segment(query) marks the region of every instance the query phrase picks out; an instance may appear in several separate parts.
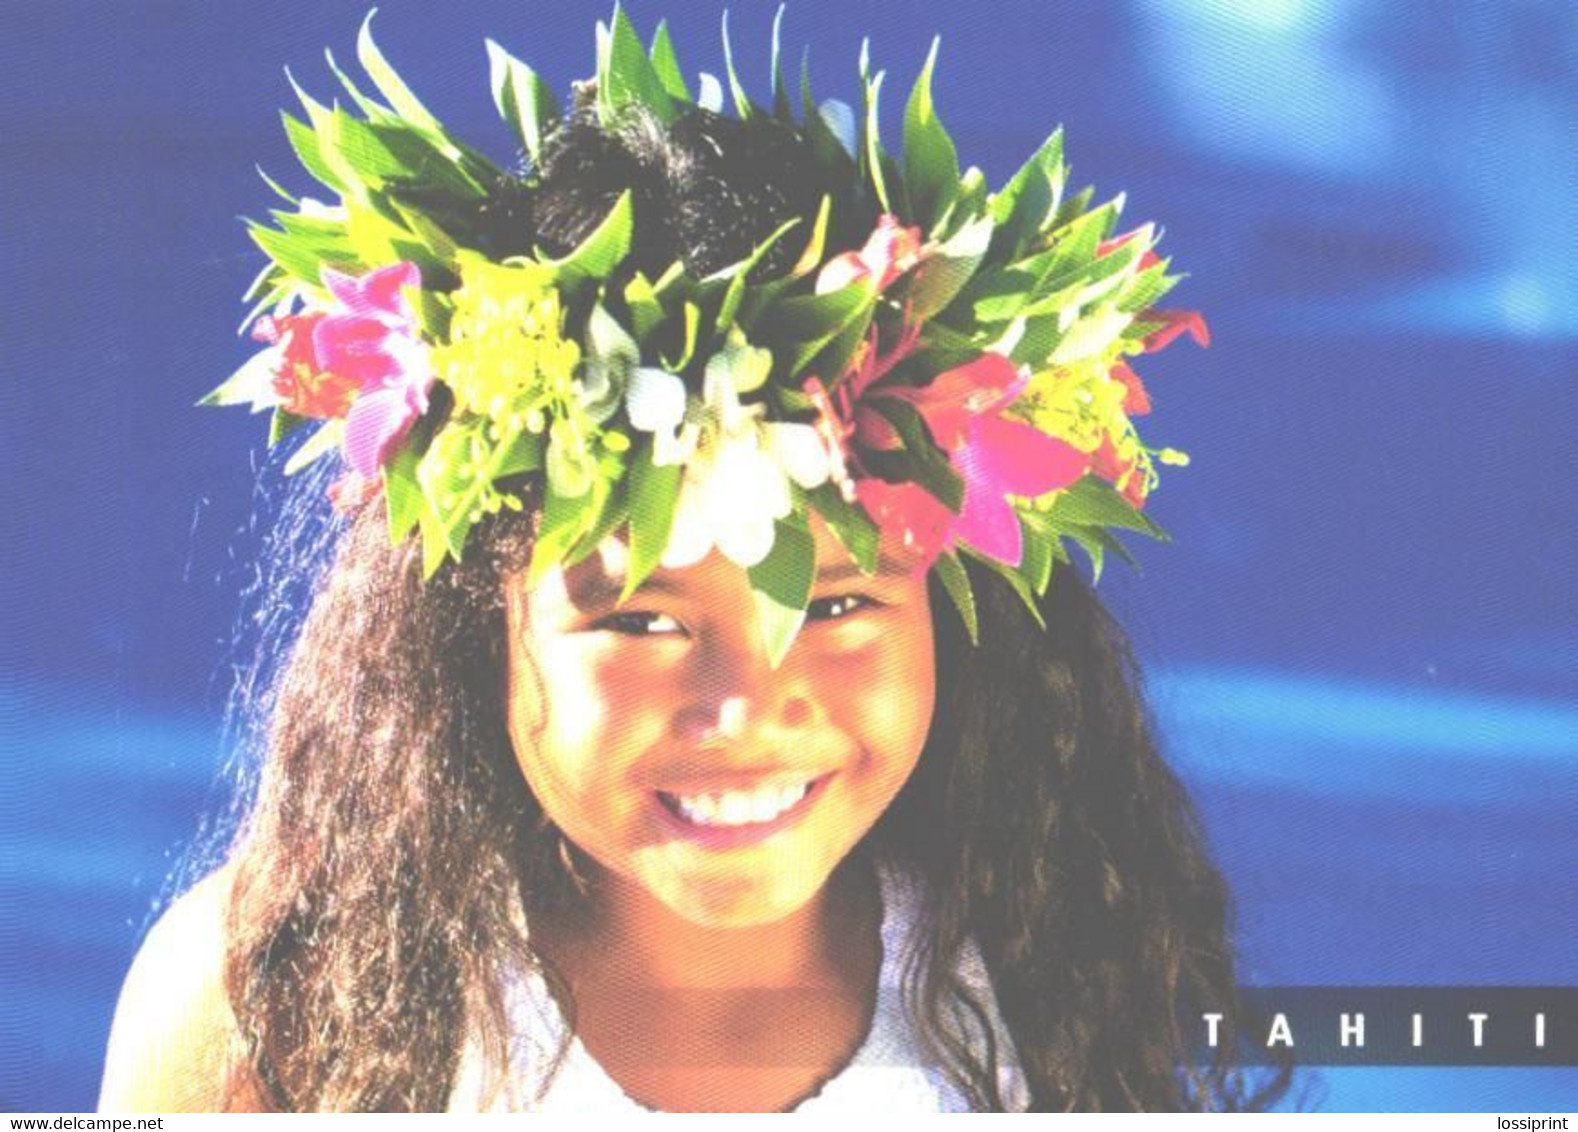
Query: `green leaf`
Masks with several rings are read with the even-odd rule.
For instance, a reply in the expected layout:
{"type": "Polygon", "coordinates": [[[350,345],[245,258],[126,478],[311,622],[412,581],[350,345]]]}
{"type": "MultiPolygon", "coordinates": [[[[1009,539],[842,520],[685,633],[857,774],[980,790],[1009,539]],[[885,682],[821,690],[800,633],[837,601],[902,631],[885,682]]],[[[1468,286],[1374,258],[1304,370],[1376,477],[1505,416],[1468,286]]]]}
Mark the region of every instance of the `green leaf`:
{"type": "Polygon", "coordinates": [[[624,298],[633,326],[634,336],[638,343],[644,342],[653,328],[664,320],[666,312],[658,300],[652,284],[643,273],[636,271],[626,285],[624,292],[624,298]]]}
{"type": "Polygon", "coordinates": [[[1015,512],[1021,527],[1023,549],[1019,571],[1036,595],[1044,594],[1050,581],[1058,545],[1056,536],[1045,517],[1038,512],[1021,510],[1016,507],[1015,512]]]}
{"type": "MultiPolygon", "coordinates": [[[[400,543],[418,523],[428,506],[417,473],[425,443],[425,438],[414,435],[400,446],[382,471],[391,546],[400,543]]],[[[423,429],[423,422],[419,422],[413,434],[423,429]]]]}
{"type": "Polygon", "coordinates": [[[329,166],[323,159],[316,133],[313,128],[286,112],[282,112],[281,117],[291,146],[306,171],[321,184],[337,192],[345,191],[345,183],[329,166]]]}
{"type": "Polygon", "coordinates": [[[903,180],[912,212],[910,220],[930,232],[955,198],[959,188],[960,172],[956,148],[946,130],[936,116],[931,91],[931,81],[941,37],[936,37],[908,100],[904,122],[903,180]]]}
{"type": "Polygon", "coordinates": [[[812,94],[809,72],[809,47],[802,53],[801,82],[802,108],[802,131],[816,159],[822,166],[843,171],[852,165],[849,156],[822,116],[812,94]]]}
{"type": "MultiPolygon", "coordinates": [[[[844,333],[853,330],[858,339],[869,325],[877,300],[876,290],[868,281],[820,295],[802,295],[783,300],[763,312],[754,323],[760,337],[772,344],[777,356],[790,356],[788,371],[791,375],[799,375],[844,333]]],[[[843,374],[829,369],[825,376],[830,382],[843,374]]]]}
{"type": "Polygon", "coordinates": [[[586,279],[602,280],[608,278],[628,253],[633,232],[633,208],[631,191],[627,189],[620,196],[607,216],[578,246],[560,260],[543,260],[543,266],[552,269],[560,286],[586,279]]]}
{"type": "Polygon", "coordinates": [[[575,543],[566,553],[563,562],[567,569],[588,558],[598,550],[604,540],[628,519],[627,494],[624,481],[601,475],[595,478],[590,494],[593,501],[589,511],[590,518],[575,543]]]}
{"type": "Polygon", "coordinates": [[[665,355],[660,358],[665,368],[673,373],[680,373],[689,365],[695,353],[698,339],[700,323],[700,310],[696,303],[687,300],[684,305],[684,334],[683,347],[678,357],[671,359],[665,355]]]}
{"type": "Polygon", "coordinates": [[[326,61],[331,71],[360,111],[369,119],[387,121],[392,120],[395,116],[390,109],[382,105],[363,93],[355,83],[338,65],[331,50],[325,48],[326,61]]]}
{"type": "Polygon", "coordinates": [[[925,319],[947,308],[976,272],[989,246],[993,232],[993,222],[986,216],[967,225],[923,260],[910,286],[909,295],[913,305],[910,316],[915,319],[925,319]]]}
{"type": "Polygon", "coordinates": [[[944,551],[935,560],[933,567],[964,623],[972,645],[979,645],[979,628],[977,610],[969,578],[957,554],[952,551],[944,551]]]}
{"type": "MultiPolygon", "coordinates": [[[[451,553],[445,526],[430,507],[421,511],[419,521],[422,545],[424,578],[431,578],[443,562],[451,553]]],[[[465,527],[469,532],[469,520],[465,527]]]]}
{"type": "Polygon", "coordinates": [[[1049,512],[1050,520],[1062,526],[1087,526],[1135,530],[1162,541],[1168,541],[1169,537],[1162,528],[1141,511],[1135,508],[1105,480],[1087,473],[1083,478],[1057,494],[1049,512]]]}
{"type": "MultiPolygon", "coordinates": [[[[904,455],[909,458],[913,479],[956,514],[963,505],[963,482],[947,456],[934,443],[919,412],[907,402],[888,397],[875,397],[865,400],[870,407],[894,425],[904,443],[904,455]]],[[[871,453],[872,460],[887,454],[871,453]]]]}
{"type": "Polygon", "coordinates": [[[542,520],[533,545],[532,558],[528,573],[528,587],[534,587],[554,568],[559,565],[595,517],[597,507],[596,492],[588,491],[577,497],[563,497],[548,487],[544,493],[545,497],[542,520]]]}
{"type": "Polygon", "coordinates": [[[230,406],[245,404],[250,405],[254,413],[273,406],[279,400],[272,386],[278,356],[275,351],[260,349],[250,357],[229,378],[196,402],[197,407],[230,406]]]}
{"type": "Polygon", "coordinates": [[[792,515],[787,519],[776,521],[773,545],[766,558],[748,571],[763,639],[771,667],[777,669],[803,622],[816,570],[815,542],[803,516],[792,515]]]}
{"type": "Polygon", "coordinates": [[[285,476],[292,476],[335,448],[338,444],[343,433],[344,421],[337,419],[332,419],[325,422],[294,452],[285,465],[284,472],[285,476]]]}
{"type": "Polygon", "coordinates": [[[673,100],[653,65],[628,16],[620,5],[616,4],[610,31],[600,43],[605,47],[599,54],[597,102],[600,122],[606,126],[613,124],[625,107],[634,104],[647,106],[664,125],[672,121],[677,111],[673,100]]]}
{"type": "Polygon", "coordinates": [[[776,11],[772,27],[770,65],[774,114],[778,119],[788,124],[793,124],[789,101],[789,97],[781,66],[780,37],[782,19],[786,5],[781,2],[776,11]]]}
{"type": "Polygon", "coordinates": [[[880,530],[863,508],[845,499],[837,486],[831,483],[824,483],[806,492],[806,497],[850,556],[867,575],[874,574],[878,564],[880,544],[880,530]]]}
{"type": "Polygon", "coordinates": [[[351,252],[337,243],[329,244],[297,237],[261,226],[252,226],[248,233],[253,240],[277,264],[295,278],[315,286],[321,286],[320,267],[325,263],[356,272],[362,266],[351,252]]]}
{"type": "Polygon", "coordinates": [[[751,119],[755,111],[739,80],[734,64],[728,21],[728,9],[724,8],[722,19],[722,40],[727,78],[738,116],[742,121],[751,119]]]}
{"type": "Polygon", "coordinates": [[[667,25],[666,20],[660,20],[653,39],[650,53],[653,70],[669,95],[676,100],[684,102],[692,101],[667,25]]]}
{"type": "Polygon", "coordinates": [[[627,578],[619,601],[624,602],[658,566],[669,541],[677,506],[683,470],[681,464],[658,466],[652,463],[652,444],[643,444],[631,465],[629,485],[630,557],[627,578]]]}
{"type": "Polygon", "coordinates": [[[414,95],[399,77],[374,43],[370,28],[372,17],[377,12],[375,8],[369,11],[361,26],[357,45],[359,62],[395,112],[419,129],[438,135],[444,134],[441,125],[414,95]]]}
{"type": "Polygon", "coordinates": [[[276,407],[271,417],[270,430],[267,444],[270,449],[306,423],[309,418],[292,413],[281,407],[276,407]]]}
{"type": "Polygon", "coordinates": [[[283,199],[293,205],[299,205],[299,199],[291,194],[265,172],[260,165],[254,165],[255,170],[268,187],[283,199]]]}
{"type": "Polygon", "coordinates": [[[989,256],[991,261],[1000,263],[1018,259],[1022,251],[1040,230],[1049,215],[1057,206],[1057,198],[1063,177],[1063,133],[1061,125],[990,200],[989,210],[998,228],[989,256]]]}
{"type": "Polygon", "coordinates": [[[540,162],[542,141],[560,116],[560,107],[550,87],[532,68],[511,56],[495,41],[488,38],[485,42],[490,64],[490,82],[496,107],[503,118],[510,124],[533,163],[540,162]]]}
{"type": "Polygon", "coordinates": [[[719,308],[715,323],[715,333],[724,334],[735,320],[748,283],[749,274],[773,247],[782,236],[801,222],[800,218],[793,217],[783,223],[755,248],[747,258],[723,269],[710,279],[729,278],[729,284],[719,308]]]}
{"type": "MultiPolygon", "coordinates": [[[[407,226],[436,260],[448,270],[455,259],[458,248],[456,240],[446,232],[423,210],[407,205],[397,198],[391,197],[389,202],[405,221],[407,226]]],[[[430,270],[434,263],[424,264],[424,282],[431,286],[430,270]]]]}
{"type": "Polygon", "coordinates": [[[974,548],[961,544],[961,551],[970,558],[984,565],[1008,583],[1010,587],[1019,597],[1041,630],[1045,632],[1046,626],[1035,595],[1024,578],[1017,570],[975,550],[974,548]]]}
{"type": "MultiPolygon", "coordinates": [[[[880,89],[886,72],[878,72],[875,77],[864,82],[864,143],[861,149],[864,175],[869,178],[883,212],[894,212],[884,175],[883,152],[880,140],[879,109],[880,89]]],[[[863,47],[863,61],[866,52],[863,47]]]]}
{"type": "Polygon", "coordinates": [[[1130,313],[1137,313],[1151,307],[1172,288],[1180,277],[1167,275],[1171,259],[1163,259],[1134,275],[1119,294],[1116,300],[1117,309],[1130,313]]]}

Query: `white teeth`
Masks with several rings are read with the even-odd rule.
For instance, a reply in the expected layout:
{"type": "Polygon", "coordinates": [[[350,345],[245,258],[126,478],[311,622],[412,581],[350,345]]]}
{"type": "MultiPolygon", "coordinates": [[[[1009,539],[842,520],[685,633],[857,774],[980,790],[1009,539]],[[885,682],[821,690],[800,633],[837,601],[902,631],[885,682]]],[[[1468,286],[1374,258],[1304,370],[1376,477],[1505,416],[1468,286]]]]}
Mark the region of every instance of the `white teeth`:
{"type": "Polygon", "coordinates": [[[810,782],[797,785],[766,788],[753,793],[731,792],[680,797],[674,796],[679,812],[693,824],[733,826],[770,821],[791,808],[805,796],[810,787],[810,782]]]}

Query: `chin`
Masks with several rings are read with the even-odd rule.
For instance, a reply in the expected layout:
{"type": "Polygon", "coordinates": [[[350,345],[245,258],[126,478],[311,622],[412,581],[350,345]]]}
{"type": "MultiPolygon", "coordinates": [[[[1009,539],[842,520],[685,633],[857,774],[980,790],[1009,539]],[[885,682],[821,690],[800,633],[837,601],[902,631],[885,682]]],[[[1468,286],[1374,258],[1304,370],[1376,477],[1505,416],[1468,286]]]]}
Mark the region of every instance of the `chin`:
{"type": "Polygon", "coordinates": [[[641,883],[676,915],[700,927],[725,929],[758,927],[777,922],[801,910],[826,884],[836,861],[786,869],[765,864],[754,867],[741,867],[745,863],[667,862],[657,875],[643,878],[641,883]]]}

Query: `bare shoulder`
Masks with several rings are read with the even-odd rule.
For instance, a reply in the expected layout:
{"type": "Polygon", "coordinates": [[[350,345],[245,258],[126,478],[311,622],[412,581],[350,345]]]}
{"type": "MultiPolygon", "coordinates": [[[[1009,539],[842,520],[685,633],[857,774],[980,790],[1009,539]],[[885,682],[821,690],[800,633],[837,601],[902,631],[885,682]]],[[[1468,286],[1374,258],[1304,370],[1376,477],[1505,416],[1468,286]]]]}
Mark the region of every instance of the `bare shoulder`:
{"type": "Polygon", "coordinates": [[[229,866],[215,871],[171,904],[149,932],[122,986],[111,1032],[99,1102],[100,1111],[216,1111],[223,1104],[225,1076],[231,1067],[236,1024],[223,988],[224,923],[234,871],[229,866]]]}

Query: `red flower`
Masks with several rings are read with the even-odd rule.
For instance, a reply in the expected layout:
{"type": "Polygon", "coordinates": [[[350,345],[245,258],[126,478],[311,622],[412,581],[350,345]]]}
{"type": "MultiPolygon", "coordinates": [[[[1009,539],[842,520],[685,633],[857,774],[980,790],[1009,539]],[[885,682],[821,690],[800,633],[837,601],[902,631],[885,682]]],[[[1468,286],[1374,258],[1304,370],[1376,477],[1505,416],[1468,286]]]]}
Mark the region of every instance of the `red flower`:
{"type": "Polygon", "coordinates": [[[879,389],[873,395],[907,401],[921,413],[936,444],[945,451],[965,484],[962,505],[934,554],[960,541],[1010,566],[1019,566],[1023,552],[1021,527],[1008,495],[1033,498],[1070,485],[1083,475],[1090,463],[1090,456],[1033,426],[1001,415],[1023,389],[1027,379],[1010,360],[999,354],[989,353],[937,376],[928,386],[879,389]]]}
{"type": "Polygon", "coordinates": [[[1125,386],[1126,392],[1122,407],[1123,411],[1130,416],[1145,415],[1151,410],[1151,403],[1147,392],[1138,375],[1125,362],[1117,361],[1109,371],[1109,377],[1125,386]]]}
{"type": "Polygon", "coordinates": [[[256,322],[252,333],[255,340],[279,347],[279,362],[272,383],[286,411],[301,417],[334,418],[345,416],[360,387],[358,379],[351,374],[330,372],[320,360],[315,344],[316,329],[328,315],[323,311],[263,317],[256,322]]]}
{"type": "Polygon", "coordinates": [[[1143,346],[1146,353],[1160,350],[1187,331],[1198,345],[1205,347],[1210,345],[1210,332],[1202,316],[1198,311],[1151,309],[1141,313],[1139,318],[1147,322],[1161,321],[1163,325],[1144,339],[1143,346]]]}

